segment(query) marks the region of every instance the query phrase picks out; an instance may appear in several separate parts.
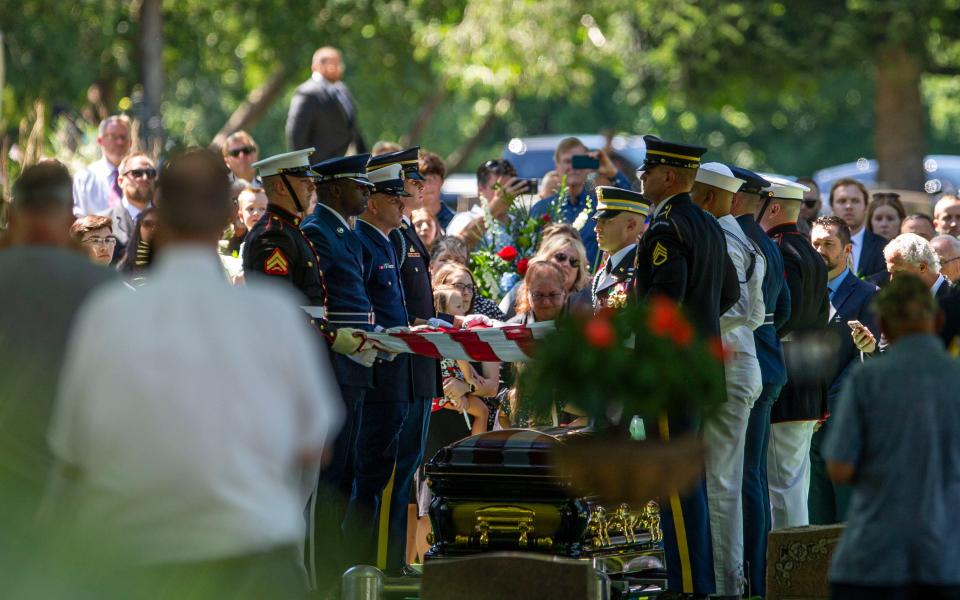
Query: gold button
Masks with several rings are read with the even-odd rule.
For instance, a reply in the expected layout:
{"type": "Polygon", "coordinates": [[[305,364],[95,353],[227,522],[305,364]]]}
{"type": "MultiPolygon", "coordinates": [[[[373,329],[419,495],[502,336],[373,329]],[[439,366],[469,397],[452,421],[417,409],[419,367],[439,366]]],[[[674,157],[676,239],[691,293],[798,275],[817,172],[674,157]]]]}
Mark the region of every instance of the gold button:
{"type": "Polygon", "coordinates": [[[308,267],[312,267],[313,265],[314,264],[310,261],[307,261],[307,265],[308,267]]]}

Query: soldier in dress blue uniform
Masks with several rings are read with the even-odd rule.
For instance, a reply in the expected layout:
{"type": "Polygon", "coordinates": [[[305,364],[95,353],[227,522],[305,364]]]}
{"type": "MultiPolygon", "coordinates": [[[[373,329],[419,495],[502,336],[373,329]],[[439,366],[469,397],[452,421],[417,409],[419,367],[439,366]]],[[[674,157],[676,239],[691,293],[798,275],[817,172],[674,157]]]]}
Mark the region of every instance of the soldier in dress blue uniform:
{"type": "MultiPolygon", "coordinates": [[[[364,283],[362,243],[347,221],[365,212],[372,185],[366,175],[367,154],[329,159],[313,166],[318,199],[314,212],[302,221],[301,229],[314,248],[327,285],[327,326],[333,330],[345,327],[366,331],[374,329],[375,317],[364,283]]],[[[345,406],[344,424],[334,443],[330,462],[321,473],[319,490],[312,499],[310,509],[313,519],[309,529],[306,550],[308,572],[312,588],[329,589],[335,586],[347,565],[341,562],[343,544],[340,539],[342,523],[352,490],[354,453],[364,395],[373,382],[372,367],[344,354],[331,354],[333,368],[345,406]]]]}
{"type": "MultiPolygon", "coordinates": [[[[654,295],[663,295],[678,302],[700,335],[720,337],[719,316],[733,305],[739,296],[739,284],[734,267],[728,256],[723,231],[715,218],[693,203],[689,194],[705,148],[667,142],[655,136],[646,135],[646,158],[639,172],[644,197],[654,206],[653,217],[639,244],[632,293],[640,302],[654,295]]],[[[715,589],[711,539],[705,485],[702,478],[698,485],[683,498],[673,497],[661,507],[669,590],[674,593],[711,594],[715,589]]],[[[657,427],[647,429],[664,439],[700,428],[699,415],[672,414],[659,417],[657,427]]]]}
{"type": "Polygon", "coordinates": [[[768,197],[769,193],[763,190],[771,184],[767,180],[747,169],[730,167],[735,176],[744,182],[739,191],[735,194],[731,210],[744,232],[760,249],[766,261],[762,287],[766,314],[764,324],[754,330],[754,339],[761,372],[762,393],[751,409],[744,452],[743,502],[744,558],[750,595],[765,596],[765,580],[767,537],[771,527],[766,468],[767,446],[770,428],[770,411],[786,381],[786,373],[782,346],[776,331],[790,318],[790,294],[785,282],[783,259],[779,249],[755,220],[755,215],[762,198],[768,197]]]}
{"type": "MultiPolygon", "coordinates": [[[[379,515],[390,510],[383,493],[391,479],[397,459],[400,434],[410,409],[412,397],[412,378],[410,354],[400,354],[378,358],[373,368],[373,386],[365,396],[357,442],[353,490],[344,529],[356,551],[352,559],[354,563],[377,564],[379,555],[385,554],[387,537],[381,529],[379,515]]],[[[385,329],[409,326],[409,321],[396,253],[388,234],[401,224],[404,192],[401,165],[393,164],[384,167],[368,169],[368,175],[376,187],[364,212],[357,221],[356,232],[363,246],[365,286],[375,314],[377,326],[385,329]]]]}
{"type": "MultiPolygon", "coordinates": [[[[384,498],[385,504],[389,502],[388,525],[381,524],[388,532],[386,561],[377,565],[393,574],[405,568],[407,518],[414,475],[423,460],[431,411],[432,399],[442,394],[439,360],[428,357],[413,355],[411,361],[413,372],[413,400],[401,432],[393,482],[384,498]]],[[[423,205],[420,196],[422,177],[419,171],[419,147],[415,146],[404,150],[371,158],[368,169],[375,169],[396,164],[402,167],[404,178],[404,188],[408,195],[403,197],[404,214],[399,227],[389,234],[399,261],[401,278],[410,325],[427,323],[436,317],[430,274],[430,253],[411,225],[410,213],[423,205]]]]}
{"type": "Polygon", "coordinates": [[[595,191],[598,200],[597,211],[593,216],[598,247],[606,254],[592,281],[591,293],[594,310],[622,307],[633,281],[638,240],[644,229],[646,217],[649,213],[649,203],[637,192],[609,186],[598,186],[595,191]]]}

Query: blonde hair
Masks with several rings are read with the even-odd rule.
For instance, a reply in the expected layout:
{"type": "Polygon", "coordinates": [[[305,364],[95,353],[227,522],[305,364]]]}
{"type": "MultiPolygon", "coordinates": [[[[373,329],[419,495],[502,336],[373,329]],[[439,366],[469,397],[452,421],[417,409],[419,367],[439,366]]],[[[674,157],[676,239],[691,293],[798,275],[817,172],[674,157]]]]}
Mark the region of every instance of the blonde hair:
{"type": "Polygon", "coordinates": [[[454,314],[450,311],[450,306],[454,298],[455,297],[459,299],[462,307],[463,302],[463,298],[459,291],[447,289],[449,290],[435,290],[433,294],[434,297],[435,309],[438,313],[454,314]]]}
{"type": "Polygon", "coordinates": [[[565,235],[555,235],[543,241],[533,260],[542,259],[552,261],[555,254],[561,251],[568,245],[572,246],[576,257],[580,263],[577,269],[577,275],[574,281],[572,290],[565,290],[568,294],[574,292],[584,289],[588,286],[591,280],[588,268],[586,254],[584,246],[581,241],[565,235]]]}

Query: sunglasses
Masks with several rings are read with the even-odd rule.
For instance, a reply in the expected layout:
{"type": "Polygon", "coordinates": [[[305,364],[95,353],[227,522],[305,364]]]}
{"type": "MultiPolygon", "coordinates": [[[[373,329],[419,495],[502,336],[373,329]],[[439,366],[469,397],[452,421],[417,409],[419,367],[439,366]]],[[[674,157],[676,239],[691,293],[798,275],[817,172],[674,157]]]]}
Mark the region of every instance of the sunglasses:
{"type": "Polygon", "coordinates": [[[553,255],[553,259],[558,262],[563,263],[568,262],[571,267],[576,268],[580,267],[580,260],[575,257],[568,255],[562,252],[559,252],[553,255]]]}
{"type": "Polygon", "coordinates": [[[501,159],[492,159],[484,162],[481,168],[498,174],[505,175],[516,176],[516,171],[512,164],[505,160],[501,159]]]}
{"type": "Polygon", "coordinates": [[[227,154],[233,157],[239,157],[241,154],[246,155],[252,155],[257,153],[257,148],[250,146],[244,146],[239,148],[229,150],[227,154]]]}
{"type": "Polygon", "coordinates": [[[140,178],[154,179],[157,175],[156,169],[150,168],[146,169],[131,169],[122,174],[127,177],[140,178]]]}
{"type": "Polygon", "coordinates": [[[154,220],[147,219],[147,220],[142,221],[141,226],[148,229],[152,229],[156,227],[157,222],[154,220]]]}
{"type": "Polygon", "coordinates": [[[816,207],[818,201],[816,200],[803,200],[803,205],[808,208],[812,208],[816,207]]]}

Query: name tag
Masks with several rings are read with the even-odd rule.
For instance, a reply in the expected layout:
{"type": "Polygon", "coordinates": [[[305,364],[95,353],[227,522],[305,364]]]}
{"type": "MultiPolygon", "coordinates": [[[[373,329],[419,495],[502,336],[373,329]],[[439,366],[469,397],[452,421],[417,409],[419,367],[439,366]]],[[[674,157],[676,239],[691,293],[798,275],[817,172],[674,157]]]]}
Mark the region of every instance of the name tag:
{"type": "Polygon", "coordinates": [[[381,264],[378,268],[380,270],[391,269],[395,269],[395,265],[392,263],[383,263],[385,264],[381,264]]]}
{"type": "Polygon", "coordinates": [[[408,257],[413,258],[417,258],[421,257],[421,254],[417,251],[413,249],[410,249],[407,254],[408,257]]]}

